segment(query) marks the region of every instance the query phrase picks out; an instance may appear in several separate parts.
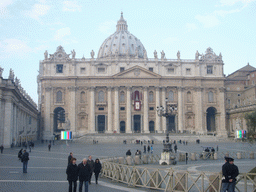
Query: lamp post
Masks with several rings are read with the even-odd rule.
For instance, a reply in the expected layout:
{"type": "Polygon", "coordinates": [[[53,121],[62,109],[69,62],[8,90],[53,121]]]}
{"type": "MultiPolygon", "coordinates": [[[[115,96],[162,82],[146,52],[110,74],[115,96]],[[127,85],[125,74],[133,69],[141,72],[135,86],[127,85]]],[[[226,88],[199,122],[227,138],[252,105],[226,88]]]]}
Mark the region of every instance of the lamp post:
{"type": "MultiPolygon", "coordinates": [[[[163,142],[164,147],[163,151],[161,155],[161,160],[158,162],[161,164],[176,164],[175,157],[171,157],[172,147],[171,143],[169,143],[169,132],[167,129],[166,134],[166,139],[164,143],[163,142]]],[[[165,107],[161,106],[157,106],[157,112],[158,116],[167,118],[173,115],[177,110],[177,104],[168,104],[168,98],[165,99],[166,104],[165,107]]]]}

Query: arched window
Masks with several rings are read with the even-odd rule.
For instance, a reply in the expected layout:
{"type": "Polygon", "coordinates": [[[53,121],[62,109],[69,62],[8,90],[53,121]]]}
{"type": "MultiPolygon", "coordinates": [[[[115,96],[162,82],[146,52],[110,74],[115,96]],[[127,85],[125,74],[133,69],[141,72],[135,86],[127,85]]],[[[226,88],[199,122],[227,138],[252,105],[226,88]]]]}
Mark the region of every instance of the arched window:
{"type": "Polygon", "coordinates": [[[103,91],[99,91],[98,96],[98,101],[100,102],[104,102],[105,98],[104,100],[104,92],[103,91]]]}
{"type": "Polygon", "coordinates": [[[154,100],[153,96],[153,92],[151,90],[149,93],[149,102],[153,102],[153,98],[154,100]]]}
{"type": "Polygon", "coordinates": [[[59,90],[56,94],[56,101],[57,103],[62,102],[62,92],[60,91],[59,90]]]}
{"type": "Polygon", "coordinates": [[[169,91],[168,98],[169,101],[174,101],[174,95],[173,91],[169,91]]]}
{"type": "Polygon", "coordinates": [[[120,96],[120,102],[125,102],[125,95],[124,91],[121,91],[120,96]]]}
{"type": "Polygon", "coordinates": [[[213,97],[213,93],[214,92],[210,91],[208,93],[208,102],[213,102],[214,101],[213,97]]]}
{"type": "Polygon", "coordinates": [[[190,91],[188,91],[187,94],[187,102],[192,102],[192,95],[190,91]]]}
{"type": "Polygon", "coordinates": [[[80,95],[80,101],[81,103],[85,103],[85,98],[86,100],[85,93],[83,90],[80,95]]]}

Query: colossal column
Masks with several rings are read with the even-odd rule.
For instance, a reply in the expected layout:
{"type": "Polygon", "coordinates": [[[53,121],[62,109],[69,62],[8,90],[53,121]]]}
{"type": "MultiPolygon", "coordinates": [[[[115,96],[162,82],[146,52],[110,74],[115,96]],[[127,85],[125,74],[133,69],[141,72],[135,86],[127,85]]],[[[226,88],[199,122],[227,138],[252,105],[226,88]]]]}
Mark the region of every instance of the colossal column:
{"type": "Polygon", "coordinates": [[[44,133],[43,137],[44,139],[48,139],[48,140],[52,138],[51,136],[53,135],[53,130],[51,128],[51,95],[52,87],[46,87],[45,90],[45,114],[44,127],[45,125],[44,129],[44,133]]]}
{"type": "Polygon", "coordinates": [[[95,87],[90,87],[90,106],[89,121],[90,119],[89,132],[91,133],[95,133],[95,87]]]}
{"type": "Polygon", "coordinates": [[[126,96],[127,102],[126,101],[127,105],[126,109],[127,107],[126,114],[127,118],[125,119],[127,119],[126,126],[126,133],[132,133],[132,129],[130,128],[132,128],[131,121],[131,87],[127,87],[127,98],[126,96]]]}
{"type": "Polygon", "coordinates": [[[114,110],[115,108],[114,113],[114,125],[115,125],[114,127],[116,132],[118,133],[120,132],[119,125],[120,124],[119,121],[119,91],[118,87],[115,87],[115,105],[114,110]]]}
{"type": "Polygon", "coordinates": [[[203,114],[202,101],[203,97],[202,99],[202,94],[203,88],[199,87],[197,88],[196,89],[197,96],[195,100],[197,102],[195,103],[196,109],[196,116],[195,127],[195,131],[201,134],[204,134],[205,132],[205,130],[203,128],[203,114]]]}
{"type": "Polygon", "coordinates": [[[219,126],[217,128],[217,133],[219,136],[223,136],[227,137],[226,123],[225,118],[225,112],[226,114],[225,107],[225,89],[226,88],[223,87],[219,88],[219,96],[217,102],[219,103],[220,109],[220,115],[219,119],[220,117],[219,126]]]}
{"type": "Polygon", "coordinates": [[[75,134],[76,132],[76,87],[74,86],[70,87],[68,87],[70,94],[69,109],[69,114],[70,126],[70,130],[74,132],[75,134]]]}
{"type": "Polygon", "coordinates": [[[112,133],[113,131],[112,127],[113,127],[112,111],[112,87],[107,87],[108,97],[108,126],[107,133],[112,133]]]}
{"type": "Polygon", "coordinates": [[[5,103],[4,113],[5,113],[4,117],[8,117],[4,119],[3,136],[3,143],[4,147],[5,147],[9,148],[11,144],[11,132],[13,129],[13,104],[11,100],[7,99],[5,103]]]}
{"type": "MultiPolygon", "coordinates": [[[[166,107],[166,100],[165,102],[166,98],[166,88],[164,87],[162,87],[162,105],[166,110],[167,105],[166,107]]],[[[166,131],[166,117],[161,117],[162,119],[162,132],[165,133],[166,131]]]]}
{"type": "Polygon", "coordinates": [[[143,122],[144,126],[144,133],[149,133],[149,128],[148,113],[148,87],[144,87],[144,124],[143,122]]]}
{"type": "MultiPolygon", "coordinates": [[[[160,118],[162,117],[158,116],[157,110],[156,110],[155,117],[156,115],[155,129],[157,132],[158,133],[162,133],[161,128],[161,123],[160,118]]],[[[156,107],[160,107],[160,100],[159,87],[156,87],[156,104],[155,109],[156,109],[158,108],[156,107]]]]}
{"type": "Polygon", "coordinates": [[[183,111],[183,87],[179,87],[178,90],[178,131],[183,132],[183,122],[184,118],[183,111]]]}

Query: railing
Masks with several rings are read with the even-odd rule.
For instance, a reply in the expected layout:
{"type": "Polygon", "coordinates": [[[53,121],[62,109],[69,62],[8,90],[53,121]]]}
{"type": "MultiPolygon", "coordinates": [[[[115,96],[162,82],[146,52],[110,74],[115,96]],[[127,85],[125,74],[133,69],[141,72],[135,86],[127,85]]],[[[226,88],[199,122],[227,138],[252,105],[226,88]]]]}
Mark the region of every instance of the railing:
{"type": "MultiPolygon", "coordinates": [[[[128,162],[124,160],[124,164],[120,164],[120,158],[115,157],[102,160],[102,176],[113,180],[114,181],[124,183],[131,187],[140,187],[161,190],[161,191],[172,192],[219,192],[221,188],[222,173],[218,172],[212,172],[190,171],[180,171],[174,170],[170,168],[166,169],[160,168],[161,169],[146,167],[138,166],[134,166],[124,165],[128,162]]],[[[256,192],[256,173],[240,173],[237,179],[236,190],[239,192],[256,192]]],[[[149,159],[149,163],[155,163],[159,161],[159,156],[154,156],[152,155],[149,159]]]]}

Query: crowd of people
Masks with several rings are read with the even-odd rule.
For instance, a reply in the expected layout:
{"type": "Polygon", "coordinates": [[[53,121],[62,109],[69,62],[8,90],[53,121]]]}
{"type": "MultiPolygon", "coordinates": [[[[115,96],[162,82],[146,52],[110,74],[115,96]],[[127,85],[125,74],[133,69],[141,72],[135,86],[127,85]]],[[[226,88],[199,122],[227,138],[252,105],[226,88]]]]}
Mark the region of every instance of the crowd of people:
{"type": "Polygon", "coordinates": [[[76,192],[77,186],[77,182],[79,179],[79,192],[82,192],[83,185],[85,189],[85,192],[88,192],[89,184],[91,184],[91,179],[94,172],[95,176],[95,180],[96,184],[98,184],[98,180],[99,174],[101,170],[101,164],[98,158],[94,161],[91,156],[88,157],[88,161],[86,158],[83,159],[81,163],[77,165],[76,162],[76,158],[73,157],[73,155],[72,151],[68,157],[68,165],[66,170],[67,178],[67,179],[69,183],[69,192],[72,192],[72,188],[74,192],[76,192]]]}

